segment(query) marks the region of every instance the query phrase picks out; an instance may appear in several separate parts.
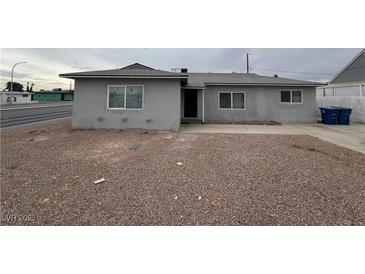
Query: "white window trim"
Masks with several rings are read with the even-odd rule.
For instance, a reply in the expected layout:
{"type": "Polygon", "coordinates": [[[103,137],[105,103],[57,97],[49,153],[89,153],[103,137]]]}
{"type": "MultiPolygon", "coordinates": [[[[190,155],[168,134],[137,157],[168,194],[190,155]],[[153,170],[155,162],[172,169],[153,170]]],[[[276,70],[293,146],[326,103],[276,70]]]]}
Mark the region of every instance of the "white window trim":
{"type": "Polygon", "coordinates": [[[247,109],[246,108],[246,92],[242,91],[230,92],[232,91],[222,91],[218,92],[218,109],[221,110],[235,110],[239,111],[247,109]],[[223,93],[227,93],[231,95],[231,108],[221,108],[220,105],[220,94],[223,93]],[[242,108],[233,108],[233,94],[244,94],[244,107],[242,108]]]}
{"type": "Polygon", "coordinates": [[[129,85],[109,85],[107,87],[107,109],[110,110],[143,110],[144,108],[144,85],[140,85],[136,84],[131,85],[127,84],[129,85]],[[129,87],[132,86],[141,86],[142,88],[142,107],[140,108],[126,108],[126,100],[127,90],[127,86],[129,87]],[[109,105],[109,96],[110,88],[112,88],[113,87],[124,87],[125,92],[124,101],[124,107],[122,108],[110,108],[109,105]]]}
{"type": "Polygon", "coordinates": [[[283,104],[303,104],[304,98],[303,94],[303,90],[295,89],[290,90],[288,89],[282,89],[284,90],[280,90],[280,103],[283,104]],[[282,102],[281,99],[281,92],[283,92],[284,91],[289,91],[290,93],[290,102],[282,102]],[[293,102],[292,99],[292,92],[295,91],[300,91],[301,95],[301,102],[293,102]]]}

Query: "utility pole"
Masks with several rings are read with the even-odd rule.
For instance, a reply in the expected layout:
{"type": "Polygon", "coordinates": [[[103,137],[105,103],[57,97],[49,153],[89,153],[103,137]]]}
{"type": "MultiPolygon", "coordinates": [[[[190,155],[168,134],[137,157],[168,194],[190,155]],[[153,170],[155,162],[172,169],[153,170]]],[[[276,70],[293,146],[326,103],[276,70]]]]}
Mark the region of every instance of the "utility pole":
{"type": "Polygon", "coordinates": [[[12,103],[13,95],[13,76],[14,68],[19,64],[26,63],[28,62],[17,62],[19,63],[15,63],[12,69],[11,77],[10,92],[10,97],[11,95],[10,99],[11,98],[9,103],[11,104],[12,103]]]}
{"type": "Polygon", "coordinates": [[[246,62],[247,68],[246,69],[246,73],[249,74],[249,53],[246,53],[246,62]]]}

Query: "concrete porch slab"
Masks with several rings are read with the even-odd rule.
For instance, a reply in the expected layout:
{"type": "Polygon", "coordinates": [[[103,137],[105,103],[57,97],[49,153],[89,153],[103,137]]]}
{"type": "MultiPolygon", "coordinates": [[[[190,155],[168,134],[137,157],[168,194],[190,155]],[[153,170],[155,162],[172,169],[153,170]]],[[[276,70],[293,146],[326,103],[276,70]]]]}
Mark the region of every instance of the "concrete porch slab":
{"type": "Polygon", "coordinates": [[[352,124],[348,126],[336,125],[313,124],[301,123],[291,123],[293,124],[273,125],[242,125],[220,124],[203,124],[181,125],[181,133],[219,133],[242,134],[279,134],[302,135],[307,135],[319,138],[320,139],[352,150],[360,152],[365,154],[365,124],[352,124]]]}

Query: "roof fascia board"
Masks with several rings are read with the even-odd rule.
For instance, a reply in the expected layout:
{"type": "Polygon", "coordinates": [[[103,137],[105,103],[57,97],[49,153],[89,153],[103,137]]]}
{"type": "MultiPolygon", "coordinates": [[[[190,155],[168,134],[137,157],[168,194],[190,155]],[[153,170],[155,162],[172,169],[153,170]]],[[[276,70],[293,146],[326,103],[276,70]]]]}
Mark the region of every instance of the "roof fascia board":
{"type": "Polygon", "coordinates": [[[181,89],[199,89],[197,90],[207,89],[205,87],[199,86],[182,86],[181,89]]]}
{"type": "Polygon", "coordinates": [[[123,78],[144,79],[148,78],[153,79],[184,79],[189,78],[186,76],[122,76],[124,75],[118,76],[88,76],[74,75],[76,76],[69,75],[71,76],[63,75],[59,75],[59,77],[72,79],[79,78],[123,78]]]}
{"type": "Polygon", "coordinates": [[[205,83],[206,86],[315,86],[322,86],[327,85],[323,83],[303,84],[285,83],[274,84],[258,83],[257,83],[205,83]]]}

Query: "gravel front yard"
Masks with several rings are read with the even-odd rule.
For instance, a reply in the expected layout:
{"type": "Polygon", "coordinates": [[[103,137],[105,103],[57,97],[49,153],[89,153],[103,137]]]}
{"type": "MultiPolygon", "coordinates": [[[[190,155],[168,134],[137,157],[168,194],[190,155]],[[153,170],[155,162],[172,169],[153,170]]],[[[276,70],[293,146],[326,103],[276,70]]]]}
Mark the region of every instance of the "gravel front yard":
{"type": "Polygon", "coordinates": [[[365,155],[345,149],[309,136],[234,134],[183,134],[136,131],[98,130],[71,131],[69,120],[49,124],[3,131],[1,137],[1,225],[365,225],[365,155]],[[107,180],[97,185],[92,182],[103,177],[107,180]]]}

